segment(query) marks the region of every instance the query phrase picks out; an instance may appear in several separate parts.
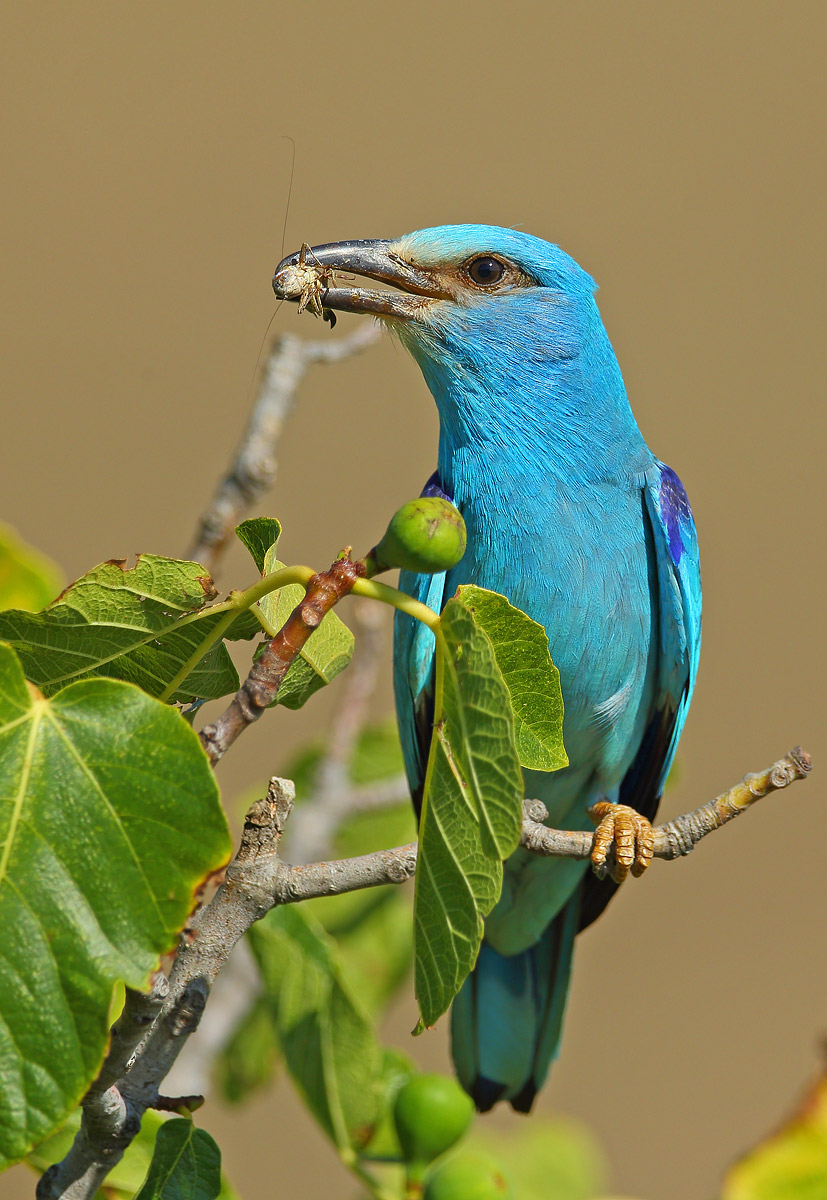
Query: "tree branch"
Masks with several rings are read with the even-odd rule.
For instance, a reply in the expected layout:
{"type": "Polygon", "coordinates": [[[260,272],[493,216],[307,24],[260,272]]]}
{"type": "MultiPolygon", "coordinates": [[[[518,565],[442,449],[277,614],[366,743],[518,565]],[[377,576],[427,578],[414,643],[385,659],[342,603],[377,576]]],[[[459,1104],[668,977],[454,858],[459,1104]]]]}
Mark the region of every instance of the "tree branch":
{"type": "MultiPolygon", "coordinates": [[[[273,778],[266,798],[256,802],[247,814],[240,847],[212,901],[196,912],[182,936],[165,995],[163,979],[157,974],[148,997],[130,991],[101,1074],[85,1098],[82,1127],[65,1159],[45,1172],[37,1187],[37,1200],[89,1200],[138,1131],[147,1107],[193,1107],[198,1097],[172,1099],[160,1096],[159,1088],[187,1040],[199,1024],[213,982],[243,933],[274,906],[411,879],[416,868],[416,843],[349,859],[294,867],[278,859],[278,847],[293,805],[295,790],[291,781],[273,778]],[[140,1042],[137,1035],[151,1020],[151,1027],[140,1042]]],[[[746,776],[739,784],[697,809],[656,828],[654,855],[667,860],[687,854],[699,840],[746,810],[759,799],[809,775],[810,756],[799,746],[764,772],[746,776]]],[[[588,859],[595,839],[591,832],[551,830],[540,823],[546,809],[537,801],[526,801],[521,846],[535,854],[588,859]]]]}
{"type": "Polygon", "coordinates": [[[296,606],[284,625],[269,642],[253,664],[247,677],[228,707],[216,721],[203,727],[198,736],[213,767],[242,732],[259,718],[273,700],[289,668],[323,618],[343,596],[349,593],[357,580],[365,575],[365,563],[351,561],[349,548],[327,571],[312,576],[307,585],[305,596],[296,606]]]}
{"type": "MultiPolygon", "coordinates": [[[[653,857],[669,860],[688,854],[700,840],[745,811],[759,799],[798,780],[806,778],[811,769],[811,757],[798,746],[765,771],[744,776],[742,781],[703,806],[655,828],[653,857]]],[[[540,801],[531,800],[526,802],[521,846],[533,853],[544,856],[588,859],[593,851],[595,834],[590,831],[566,831],[550,829],[540,823],[549,815],[540,801]]]]}
{"type": "Polygon", "coordinates": [[[195,540],[187,556],[213,570],[236,524],[274,484],[277,472],[276,448],[284,424],[295,406],[298,388],[310,366],[315,363],[336,363],[375,344],[381,335],[378,323],[363,323],[349,336],[331,340],[306,341],[292,334],[284,334],[274,342],[262,379],[257,398],[234,460],[201,518],[195,540]]]}

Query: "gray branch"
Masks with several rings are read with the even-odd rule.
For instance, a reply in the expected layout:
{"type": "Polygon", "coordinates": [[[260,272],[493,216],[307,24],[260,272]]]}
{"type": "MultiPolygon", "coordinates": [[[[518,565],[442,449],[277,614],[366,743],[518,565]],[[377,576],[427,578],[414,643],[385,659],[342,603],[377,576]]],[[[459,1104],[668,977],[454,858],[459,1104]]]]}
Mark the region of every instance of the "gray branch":
{"type": "Polygon", "coordinates": [[[330,364],[339,362],[373,345],[382,334],[378,323],[366,322],[349,335],[338,339],[307,341],[291,334],[284,334],[275,341],[263,374],[259,392],[234,460],[201,518],[194,543],[188,553],[191,559],[213,569],[222,549],[237,523],[273,485],[277,474],[276,448],[285,422],[295,406],[298,389],[309,367],[317,363],[330,364]]]}
{"type": "MultiPolygon", "coordinates": [[[[293,805],[295,790],[292,782],[274,777],[265,798],[256,802],[247,814],[240,847],[213,899],[196,912],[182,936],[167,986],[159,974],[148,996],[128,991],[125,1008],[114,1029],[111,1047],[103,1068],[84,1101],[82,1126],[67,1156],[43,1175],[37,1189],[38,1200],[90,1200],[139,1129],[143,1113],[150,1107],[175,1108],[177,1101],[160,1095],[160,1086],[192,1032],[197,1028],[216,977],[244,932],[274,906],[409,880],[416,870],[416,843],[353,858],[294,867],[278,858],[278,847],[293,805]]],[[[799,746],[764,772],[746,776],[739,784],[697,809],[655,829],[654,856],[668,860],[687,854],[702,838],[748,809],[756,800],[807,776],[812,766],[808,755],[799,746]]],[[[546,809],[537,801],[526,801],[521,846],[535,854],[586,859],[593,849],[594,835],[589,832],[552,830],[541,823],[546,809]]]]}

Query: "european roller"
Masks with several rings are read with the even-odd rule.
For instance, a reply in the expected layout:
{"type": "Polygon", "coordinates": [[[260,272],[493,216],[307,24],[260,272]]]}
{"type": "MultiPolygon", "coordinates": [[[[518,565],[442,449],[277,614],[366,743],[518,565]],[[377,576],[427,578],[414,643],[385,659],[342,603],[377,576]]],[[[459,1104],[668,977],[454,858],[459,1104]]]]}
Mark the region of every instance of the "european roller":
{"type": "MultiPolygon", "coordinates": [[[[417,360],[438,408],[440,427],[437,467],[424,491],[449,497],[465,516],[469,546],[460,564],[443,576],[401,574],[401,588],[438,611],[460,584],[473,583],[500,593],[544,626],[560,677],[565,706],[564,738],[571,765],[553,774],[525,771],[525,795],[543,800],[556,829],[590,829],[588,807],[606,801],[602,829],[617,851],[615,878],[598,878],[583,862],[535,857],[519,849],[507,862],[501,899],[487,920],[478,962],[452,1006],[452,1050],[458,1077],[482,1111],[505,1098],[519,1111],[528,1111],[558,1049],[575,936],[601,913],[628,869],[639,875],[648,860],[651,826],[689,706],[700,649],[701,591],[696,533],[686,493],[676,474],[650,452],[633,418],[619,367],[594,299],[596,284],[564,251],[536,237],[505,228],[465,225],[425,229],[400,238],[332,243],[312,248],[323,290],[317,298],[324,309],[373,314],[392,330],[417,360]],[[340,286],[339,271],[380,281],[395,290],[340,286]]],[[[396,705],[406,768],[415,804],[421,792],[432,726],[433,639],[425,627],[398,613],[394,654],[396,705]]],[[[278,267],[273,287],[282,295],[279,273],[300,263],[293,254],[278,267]]]]}

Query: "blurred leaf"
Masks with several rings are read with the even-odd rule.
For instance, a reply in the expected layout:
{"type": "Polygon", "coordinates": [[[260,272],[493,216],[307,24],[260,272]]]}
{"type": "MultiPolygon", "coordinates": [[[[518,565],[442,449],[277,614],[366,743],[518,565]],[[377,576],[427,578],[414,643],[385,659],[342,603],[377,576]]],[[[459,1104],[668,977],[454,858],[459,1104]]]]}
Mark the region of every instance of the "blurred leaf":
{"type": "Polygon", "coordinates": [[[387,807],[361,813],[355,813],[345,820],[336,835],[334,846],[336,857],[350,857],[414,841],[417,835],[415,815],[410,800],[406,799],[387,807]]]}
{"type": "MultiPolygon", "coordinates": [[[[349,983],[371,1014],[378,1015],[408,975],[412,954],[411,898],[408,889],[391,887],[362,890],[308,902],[307,907],[337,942],[349,983]]],[[[406,798],[397,805],[348,816],[337,831],[332,852],[336,858],[352,857],[416,840],[416,822],[410,801],[406,798]]],[[[354,786],[369,786],[402,776],[403,764],[395,721],[365,728],[358,738],[349,768],[349,777],[354,786]]],[[[317,748],[291,765],[288,775],[306,795],[311,790],[322,752],[317,748]]]]}
{"type": "Polygon", "coordinates": [[[491,641],[496,659],[511,697],[518,754],[522,767],[544,771],[554,771],[569,765],[563,742],[563,698],[561,693],[559,672],[551,660],[547,633],[542,626],[510,604],[503,595],[474,586],[460,586],[456,598],[473,613],[477,625],[485,631],[491,641]]]}
{"type": "Polygon", "coordinates": [[[344,980],[333,944],[318,923],[303,914],[297,906],[283,906],[273,910],[250,930],[250,941],[260,966],[266,993],[270,1000],[287,1068],[316,1119],[344,1156],[364,1146],[371,1138],[382,1107],[381,1078],[382,1055],[369,1019],[344,980]]]}
{"type": "Polygon", "coordinates": [[[157,1131],[153,1156],[146,1179],[134,1200],[216,1200],[221,1191],[221,1157],[219,1149],[212,1137],[204,1130],[196,1127],[189,1118],[168,1119],[157,1131]]]}
{"type": "Polygon", "coordinates": [[[224,1099],[231,1104],[245,1103],[257,1091],[269,1084],[276,1074],[280,1058],[280,1048],[269,1001],[259,996],[239,1023],[227,1044],[222,1048],[214,1067],[215,1078],[224,1099]]]}
{"type": "MultiPolygon", "coordinates": [[[[333,611],[325,615],[318,627],[310,636],[300,654],[290,667],[278,691],[275,703],[291,709],[298,709],[319,689],[328,683],[347,666],[353,653],[354,635],[333,611]]],[[[300,584],[292,584],[275,591],[262,598],[258,606],[272,629],[280,630],[293,610],[306,593],[300,584]]],[[[265,556],[264,573],[269,574],[285,566],[276,557],[277,546],[272,546],[265,556]]]]}
{"type": "Polygon", "coordinates": [[[827,1197],[827,1070],[810,1088],[793,1116],[778,1130],[752,1150],[728,1171],[725,1178],[721,1200],[821,1200],[827,1197]]]}
{"type": "MultiPolygon", "coordinates": [[[[223,614],[206,613],[198,620],[183,624],[185,619],[203,609],[217,595],[212,580],[201,565],[143,554],[129,570],[121,559],[102,563],[71,585],[41,613],[32,614],[16,610],[0,613],[0,639],[12,645],[20,657],[26,676],[48,696],[67,683],[100,676],[130,681],[152,696],[159,696],[223,614]]],[[[173,698],[182,701],[217,698],[238,689],[239,679],[225,646],[220,642],[210,649],[173,698]]]]}
{"type": "Polygon", "coordinates": [[[246,520],[236,527],[235,533],[251,554],[261,575],[265,573],[265,558],[268,551],[276,547],[282,532],[282,528],[278,519],[267,517],[259,517],[246,520]]]}
{"type": "Polygon", "coordinates": [[[62,586],[61,572],[55,563],[22,541],[12,528],[0,522],[0,610],[19,609],[27,611],[37,611],[53,600],[62,586]]]}
{"type": "Polygon", "coordinates": [[[382,1096],[380,1110],[381,1114],[373,1136],[358,1157],[378,1161],[401,1161],[402,1153],[393,1118],[393,1105],[397,1092],[419,1070],[408,1057],[394,1048],[384,1049],[379,1087],[382,1096]]]}
{"type": "MultiPolygon", "coordinates": [[[[127,1148],[123,1157],[110,1171],[102,1187],[97,1194],[98,1200],[131,1200],[145,1179],[153,1156],[157,1132],[169,1119],[149,1109],[144,1115],[140,1131],[127,1148]]],[[[26,1160],[40,1175],[52,1164],[63,1159],[68,1151],[81,1123],[80,1109],[76,1109],[59,1131],[33,1149],[26,1160]]],[[[237,1193],[222,1174],[219,1200],[238,1200],[237,1193]]]]}
{"type": "Polygon", "coordinates": [[[56,1127],[79,1100],[100,1067],[108,1039],[108,1013],[114,982],[120,978],[134,988],[144,987],[160,956],[172,947],[205,877],[228,859],[231,845],[213,774],[196,735],[177,712],[128,684],[98,679],[72,684],[48,701],[27,684],[13,650],[0,645],[0,795],[8,799],[0,814],[0,927],[3,931],[3,969],[0,974],[0,1165],[18,1159],[56,1127]]]}
{"type": "Polygon", "coordinates": [[[374,1017],[379,1016],[410,972],[413,940],[410,900],[400,887],[362,890],[364,891],[309,902],[302,907],[311,914],[337,942],[342,967],[348,982],[364,1007],[374,1017]]]}
{"type": "Polygon", "coordinates": [[[351,781],[358,786],[373,784],[404,775],[404,763],[396,721],[392,720],[366,727],[359,736],[349,768],[351,781]]]}
{"type": "Polygon", "coordinates": [[[510,696],[497,663],[490,638],[475,622],[474,615],[456,599],[450,599],[442,611],[437,648],[434,727],[423,794],[414,905],[415,990],[424,1026],[430,1026],[445,1012],[475,962],[482,936],[483,920],[497,902],[502,884],[502,862],[518,845],[522,824],[522,776],[515,743],[510,696]]]}
{"type": "MultiPolygon", "coordinates": [[[[404,764],[395,719],[367,727],[360,733],[348,768],[349,778],[354,785],[359,786],[382,782],[404,774],[404,764]]],[[[283,774],[294,781],[299,804],[312,794],[318,768],[324,752],[325,742],[319,741],[303,747],[283,768],[283,774]]],[[[347,854],[364,852],[360,850],[348,850],[347,854]]]]}
{"type": "Polygon", "coordinates": [[[513,1186],[515,1200],[592,1200],[605,1185],[606,1171],[604,1156],[596,1142],[584,1127],[572,1121],[533,1115],[531,1121],[505,1133],[486,1125],[484,1134],[478,1127],[473,1130],[466,1145],[489,1154],[500,1163],[513,1186]]]}

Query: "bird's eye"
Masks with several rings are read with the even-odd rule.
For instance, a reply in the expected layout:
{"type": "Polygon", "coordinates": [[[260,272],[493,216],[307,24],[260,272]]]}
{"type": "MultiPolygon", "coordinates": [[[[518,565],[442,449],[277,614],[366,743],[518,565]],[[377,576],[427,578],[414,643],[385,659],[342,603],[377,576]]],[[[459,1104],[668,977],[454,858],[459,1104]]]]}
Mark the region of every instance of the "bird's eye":
{"type": "Polygon", "coordinates": [[[481,287],[491,287],[500,282],[505,272],[505,268],[502,262],[491,256],[482,256],[470,262],[466,269],[471,281],[481,287]]]}

